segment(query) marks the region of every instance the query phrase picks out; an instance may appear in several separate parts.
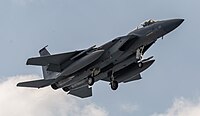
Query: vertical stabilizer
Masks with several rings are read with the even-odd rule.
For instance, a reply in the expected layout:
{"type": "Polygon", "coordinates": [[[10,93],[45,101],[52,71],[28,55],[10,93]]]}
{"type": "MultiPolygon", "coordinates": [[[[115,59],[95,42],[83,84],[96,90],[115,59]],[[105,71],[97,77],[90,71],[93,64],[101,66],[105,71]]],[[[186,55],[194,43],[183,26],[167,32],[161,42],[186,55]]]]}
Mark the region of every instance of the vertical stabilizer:
{"type": "MultiPolygon", "coordinates": [[[[43,76],[45,80],[52,79],[53,73],[55,73],[51,71],[47,71],[48,66],[42,66],[42,68],[43,76]]],[[[48,45],[46,46],[39,51],[40,56],[49,56],[50,54],[46,48],[48,45]]]]}
{"type": "Polygon", "coordinates": [[[46,46],[39,51],[40,56],[49,56],[50,54],[46,48],[47,46],[48,48],[48,45],[46,46]]]}

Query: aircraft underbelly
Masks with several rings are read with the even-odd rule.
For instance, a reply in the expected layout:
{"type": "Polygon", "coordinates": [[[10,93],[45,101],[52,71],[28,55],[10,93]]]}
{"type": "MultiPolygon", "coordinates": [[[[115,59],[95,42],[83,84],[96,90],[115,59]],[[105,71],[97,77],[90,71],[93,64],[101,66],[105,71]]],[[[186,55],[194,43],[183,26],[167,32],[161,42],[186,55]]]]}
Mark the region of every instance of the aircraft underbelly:
{"type": "Polygon", "coordinates": [[[84,57],[78,60],[65,69],[61,74],[61,77],[67,76],[73,73],[74,73],[90,64],[96,60],[102,55],[104,51],[103,50],[99,50],[97,51],[96,51],[88,55],[87,55],[84,57]]]}
{"type": "Polygon", "coordinates": [[[117,81],[119,82],[123,82],[129,79],[134,77],[139,74],[146,69],[152,65],[155,60],[151,60],[143,63],[143,67],[141,68],[139,68],[136,64],[132,64],[129,66],[117,72],[116,72],[114,76],[115,76],[117,81]]]}

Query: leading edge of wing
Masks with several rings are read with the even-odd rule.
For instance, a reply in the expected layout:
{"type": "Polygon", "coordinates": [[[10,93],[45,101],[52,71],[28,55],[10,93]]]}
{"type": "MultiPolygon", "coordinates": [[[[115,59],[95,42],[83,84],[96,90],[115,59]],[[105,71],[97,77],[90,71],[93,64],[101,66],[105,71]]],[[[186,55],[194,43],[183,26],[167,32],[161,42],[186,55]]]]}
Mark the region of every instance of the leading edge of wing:
{"type": "Polygon", "coordinates": [[[70,52],[58,54],[46,56],[38,57],[29,58],[26,63],[28,65],[32,65],[45,66],[49,64],[61,64],[63,61],[68,59],[77,54],[81,52],[83,50],[78,51],[70,52]]]}
{"type": "Polygon", "coordinates": [[[47,80],[42,79],[40,80],[35,80],[31,81],[21,82],[16,85],[19,87],[26,87],[39,88],[45,87],[51,85],[53,82],[54,84],[55,79],[51,79],[47,80]]]}

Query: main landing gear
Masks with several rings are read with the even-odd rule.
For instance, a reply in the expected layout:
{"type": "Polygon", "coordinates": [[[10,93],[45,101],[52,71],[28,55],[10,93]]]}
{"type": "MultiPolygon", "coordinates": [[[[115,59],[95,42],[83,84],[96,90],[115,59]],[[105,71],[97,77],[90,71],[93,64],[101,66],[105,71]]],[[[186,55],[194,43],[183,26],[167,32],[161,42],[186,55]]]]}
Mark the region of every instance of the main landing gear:
{"type": "Polygon", "coordinates": [[[94,77],[100,73],[100,68],[95,68],[91,70],[91,75],[89,76],[87,81],[89,86],[92,86],[94,83],[95,82],[94,77]]]}
{"type": "Polygon", "coordinates": [[[115,79],[114,81],[113,71],[109,71],[108,73],[108,77],[110,77],[110,85],[112,90],[116,90],[118,87],[118,83],[115,79]]]}
{"type": "Polygon", "coordinates": [[[68,87],[64,87],[63,89],[62,87],[63,91],[68,92],[69,90],[69,88],[68,87]]]}
{"type": "Polygon", "coordinates": [[[94,84],[94,77],[90,76],[88,78],[88,85],[91,86],[94,84]]]}
{"type": "Polygon", "coordinates": [[[111,89],[114,90],[116,90],[118,87],[118,82],[116,81],[111,81],[110,86],[111,84],[111,89]]]}

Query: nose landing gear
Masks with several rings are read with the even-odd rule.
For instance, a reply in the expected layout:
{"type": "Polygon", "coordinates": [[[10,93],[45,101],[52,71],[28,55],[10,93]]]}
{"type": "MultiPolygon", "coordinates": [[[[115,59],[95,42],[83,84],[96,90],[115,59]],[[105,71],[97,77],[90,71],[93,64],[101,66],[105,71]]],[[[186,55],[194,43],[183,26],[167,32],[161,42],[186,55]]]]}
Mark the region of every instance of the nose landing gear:
{"type": "Polygon", "coordinates": [[[144,46],[139,47],[136,51],[136,58],[138,61],[142,59],[143,54],[144,46]]]}
{"type": "Polygon", "coordinates": [[[136,58],[138,62],[138,67],[141,68],[143,67],[143,64],[141,60],[142,60],[143,54],[144,46],[139,47],[136,51],[136,58]]]}
{"type": "Polygon", "coordinates": [[[138,65],[139,68],[142,68],[143,67],[143,63],[141,62],[139,62],[138,65]]]}

